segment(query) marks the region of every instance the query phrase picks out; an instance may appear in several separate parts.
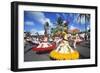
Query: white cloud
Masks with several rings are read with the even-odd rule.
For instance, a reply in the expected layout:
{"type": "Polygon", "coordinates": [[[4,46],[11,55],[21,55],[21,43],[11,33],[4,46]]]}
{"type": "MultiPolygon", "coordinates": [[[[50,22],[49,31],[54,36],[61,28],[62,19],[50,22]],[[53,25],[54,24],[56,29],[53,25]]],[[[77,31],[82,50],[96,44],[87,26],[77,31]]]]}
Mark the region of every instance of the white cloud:
{"type": "Polygon", "coordinates": [[[54,26],[53,25],[53,24],[50,20],[49,18],[45,18],[47,19],[44,21],[48,22],[50,27],[54,26]]]}
{"type": "Polygon", "coordinates": [[[44,25],[46,21],[47,22],[48,22],[50,26],[53,26],[53,24],[50,20],[50,19],[45,17],[44,13],[40,12],[31,12],[31,13],[33,17],[33,19],[34,19],[38,22],[44,25]]]}
{"type": "Polygon", "coordinates": [[[31,35],[36,35],[37,31],[39,34],[39,35],[43,35],[44,34],[44,30],[40,30],[32,29],[30,32],[33,34],[31,35]]]}
{"type": "Polygon", "coordinates": [[[30,31],[32,35],[36,35],[37,30],[35,29],[31,29],[30,31]]]}
{"type": "Polygon", "coordinates": [[[44,24],[45,16],[42,12],[31,12],[31,14],[32,14],[34,19],[40,23],[44,24]]]}
{"type": "Polygon", "coordinates": [[[25,21],[25,25],[35,25],[34,22],[30,21],[25,21]]]}
{"type": "Polygon", "coordinates": [[[42,30],[40,31],[37,32],[41,35],[44,35],[44,30],[42,30]]]}
{"type": "Polygon", "coordinates": [[[71,25],[70,27],[71,31],[72,29],[76,29],[76,27],[71,25]]]}

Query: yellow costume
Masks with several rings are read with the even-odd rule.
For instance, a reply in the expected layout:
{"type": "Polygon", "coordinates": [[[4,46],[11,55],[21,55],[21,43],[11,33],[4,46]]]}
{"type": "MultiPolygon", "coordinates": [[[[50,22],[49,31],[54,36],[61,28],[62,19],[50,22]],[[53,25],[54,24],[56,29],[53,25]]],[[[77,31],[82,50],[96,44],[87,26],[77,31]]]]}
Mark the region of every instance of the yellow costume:
{"type": "Polygon", "coordinates": [[[79,54],[78,51],[72,49],[69,44],[67,37],[67,33],[65,32],[61,33],[64,35],[64,38],[56,49],[50,52],[50,57],[57,60],[69,60],[78,59],[79,58],[79,54]]]}

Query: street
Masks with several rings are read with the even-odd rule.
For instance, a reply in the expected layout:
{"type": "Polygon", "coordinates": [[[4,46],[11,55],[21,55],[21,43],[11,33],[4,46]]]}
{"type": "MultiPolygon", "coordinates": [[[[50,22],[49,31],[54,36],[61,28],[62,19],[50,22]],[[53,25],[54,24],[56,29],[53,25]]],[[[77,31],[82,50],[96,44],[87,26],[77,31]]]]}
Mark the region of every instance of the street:
{"type": "MultiPolygon", "coordinates": [[[[32,44],[28,42],[25,44],[24,51],[24,60],[25,62],[32,61],[47,61],[51,60],[49,56],[49,52],[43,53],[36,53],[36,52],[32,50],[33,44],[32,44]]],[[[90,46],[89,41],[84,41],[82,42],[78,44],[77,45],[76,51],[77,50],[80,54],[80,58],[78,59],[89,59],[90,57],[90,46]]],[[[72,45],[71,44],[71,46],[72,46],[72,45]]]]}

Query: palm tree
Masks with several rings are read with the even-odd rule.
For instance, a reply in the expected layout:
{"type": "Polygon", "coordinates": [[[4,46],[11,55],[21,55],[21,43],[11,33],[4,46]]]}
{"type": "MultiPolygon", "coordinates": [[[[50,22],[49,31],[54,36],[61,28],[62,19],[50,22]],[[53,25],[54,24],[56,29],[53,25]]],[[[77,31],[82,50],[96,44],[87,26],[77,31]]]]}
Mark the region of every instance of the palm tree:
{"type": "Polygon", "coordinates": [[[84,17],[84,21],[85,27],[84,25],[85,31],[85,39],[86,41],[86,36],[87,32],[86,34],[87,30],[87,26],[86,22],[89,22],[90,20],[90,14],[79,14],[78,18],[76,19],[79,20],[80,25],[82,22],[81,22],[83,17],[84,17]]]}
{"type": "Polygon", "coordinates": [[[61,17],[58,17],[57,20],[57,25],[62,25],[63,21],[61,17]]]}
{"type": "Polygon", "coordinates": [[[26,32],[26,37],[31,37],[31,33],[30,32],[26,32]]]}
{"type": "Polygon", "coordinates": [[[62,31],[63,27],[63,20],[60,16],[58,17],[57,18],[57,23],[56,21],[57,27],[55,28],[59,31],[62,31]]]}
{"type": "Polygon", "coordinates": [[[49,24],[48,22],[45,22],[44,29],[45,30],[44,34],[47,36],[48,36],[49,24]]]}

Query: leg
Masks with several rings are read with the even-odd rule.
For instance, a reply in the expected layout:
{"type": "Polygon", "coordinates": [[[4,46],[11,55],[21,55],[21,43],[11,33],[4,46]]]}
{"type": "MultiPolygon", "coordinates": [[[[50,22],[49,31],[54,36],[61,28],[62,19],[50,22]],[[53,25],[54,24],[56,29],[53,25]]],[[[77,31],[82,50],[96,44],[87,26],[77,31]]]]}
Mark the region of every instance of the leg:
{"type": "Polygon", "coordinates": [[[76,48],[76,41],[75,39],[73,44],[74,48],[76,48]]]}

